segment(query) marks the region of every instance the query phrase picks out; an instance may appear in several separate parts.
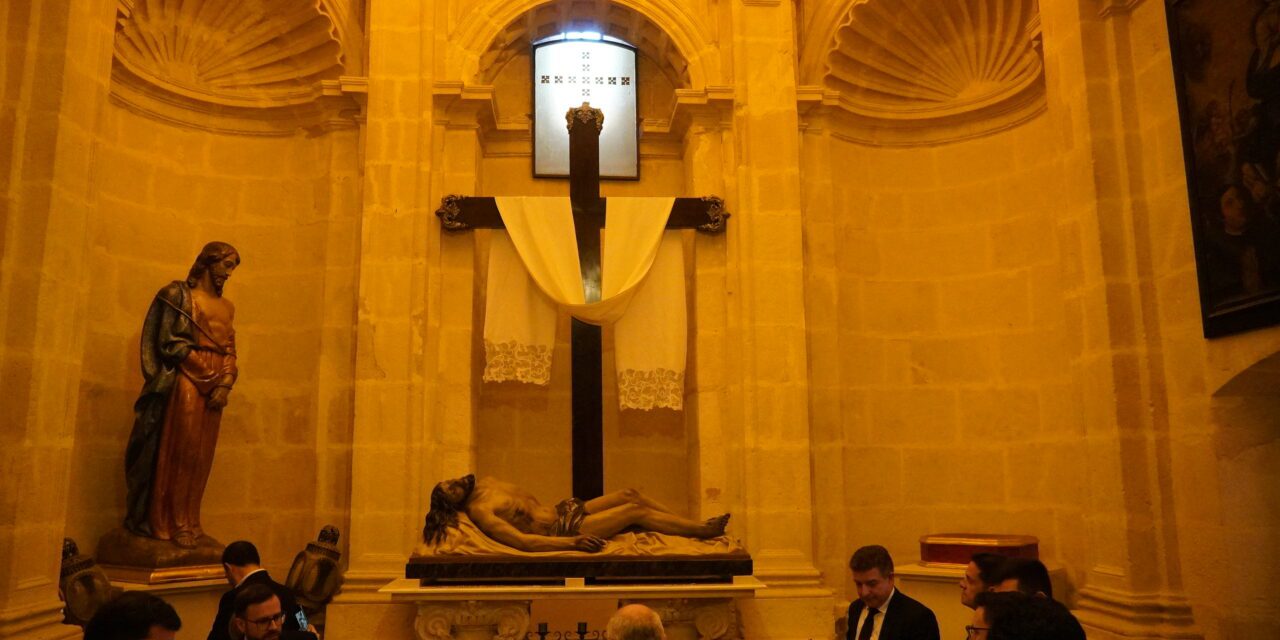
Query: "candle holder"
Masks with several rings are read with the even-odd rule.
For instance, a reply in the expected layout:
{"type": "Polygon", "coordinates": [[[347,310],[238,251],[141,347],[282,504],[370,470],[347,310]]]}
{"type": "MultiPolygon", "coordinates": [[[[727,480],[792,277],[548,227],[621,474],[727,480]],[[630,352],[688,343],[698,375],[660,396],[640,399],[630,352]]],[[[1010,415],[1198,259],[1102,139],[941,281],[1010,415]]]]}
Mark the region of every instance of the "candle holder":
{"type": "Polygon", "coordinates": [[[588,630],[587,623],[585,622],[578,622],[576,632],[575,631],[576,640],[603,640],[603,633],[599,630],[588,630]]]}
{"type": "Polygon", "coordinates": [[[537,630],[528,632],[525,637],[526,640],[564,640],[565,634],[559,631],[552,632],[548,630],[548,623],[542,622],[537,624],[537,630]]]}

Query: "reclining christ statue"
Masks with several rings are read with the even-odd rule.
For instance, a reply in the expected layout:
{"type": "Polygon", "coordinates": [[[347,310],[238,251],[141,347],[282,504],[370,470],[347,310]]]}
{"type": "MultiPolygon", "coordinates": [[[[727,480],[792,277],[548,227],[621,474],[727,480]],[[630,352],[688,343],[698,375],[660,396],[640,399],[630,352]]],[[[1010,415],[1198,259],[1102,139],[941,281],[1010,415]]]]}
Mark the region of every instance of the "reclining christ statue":
{"type": "Polygon", "coordinates": [[[575,498],[563,500],[553,508],[539,503],[530,493],[513,484],[488,477],[477,480],[470,475],[440,482],[433,488],[423,533],[424,542],[428,544],[442,542],[448,536],[450,528],[458,528],[460,510],[488,537],[520,551],[574,551],[597,552],[604,548],[607,539],[627,529],[636,529],[697,539],[715,538],[723,535],[730,516],[725,514],[700,522],[674,515],[669,509],[631,489],[611,493],[585,502],[575,498]]]}

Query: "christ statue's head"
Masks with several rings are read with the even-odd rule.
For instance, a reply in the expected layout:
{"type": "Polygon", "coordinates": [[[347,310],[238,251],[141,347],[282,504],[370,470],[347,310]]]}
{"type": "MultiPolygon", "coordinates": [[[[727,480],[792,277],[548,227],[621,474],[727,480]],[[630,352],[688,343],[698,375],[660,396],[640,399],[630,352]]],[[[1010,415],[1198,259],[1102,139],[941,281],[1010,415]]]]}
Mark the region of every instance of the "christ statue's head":
{"type": "Polygon", "coordinates": [[[203,275],[207,272],[210,277],[210,283],[215,293],[221,297],[225,282],[240,263],[241,259],[236,249],[228,243],[214,241],[205,245],[189,271],[186,282],[189,287],[195,288],[203,275]]]}
{"type": "Polygon", "coordinates": [[[457,512],[463,509],[475,486],[475,475],[469,474],[462,477],[440,482],[434,488],[431,494],[430,505],[423,531],[424,542],[430,543],[442,541],[446,536],[448,527],[456,527],[458,522],[457,512]]]}

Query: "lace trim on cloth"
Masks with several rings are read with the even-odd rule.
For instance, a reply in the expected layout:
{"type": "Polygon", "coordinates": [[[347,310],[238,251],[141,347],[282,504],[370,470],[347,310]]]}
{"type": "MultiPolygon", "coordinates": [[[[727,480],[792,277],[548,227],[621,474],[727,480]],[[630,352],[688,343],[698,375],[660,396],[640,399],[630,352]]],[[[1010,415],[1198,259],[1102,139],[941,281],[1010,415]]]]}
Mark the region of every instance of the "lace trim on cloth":
{"type": "Polygon", "coordinates": [[[683,407],[684,379],[684,372],[661,368],[653,370],[644,370],[626,369],[618,373],[618,390],[620,406],[626,409],[650,410],[656,408],[667,408],[681,411],[683,407]]]}
{"type": "Polygon", "coordinates": [[[552,351],[551,346],[522,344],[513,341],[509,342],[497,343],[485,340],[486,364],[482,379],[487,382],[515,381],[541,385],[548,385],[550,378],[552,351]]]}

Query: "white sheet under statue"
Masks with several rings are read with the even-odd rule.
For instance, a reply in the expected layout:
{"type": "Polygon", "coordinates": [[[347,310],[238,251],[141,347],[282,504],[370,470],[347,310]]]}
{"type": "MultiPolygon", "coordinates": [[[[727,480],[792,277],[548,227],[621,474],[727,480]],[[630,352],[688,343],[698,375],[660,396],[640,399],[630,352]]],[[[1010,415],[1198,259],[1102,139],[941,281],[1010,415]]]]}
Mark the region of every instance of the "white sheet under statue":
{"type": "Polygon", "coordinates": [[[558,305],[565,306],[574,317],[595,324],[613,323],[620,407],[629,409],[682,408],[687,337],[687,327],[682,244],[679,232],[665,230],[674,198],[608,198],[606,213],[607,226],[602,241],[602,289],[600,302],[585,304],[571,206],[569,198],[495,198],[508,233],[495,233],[491,243],[484,333],[486,356],[484,380],[548,384],[558,305]]]}

